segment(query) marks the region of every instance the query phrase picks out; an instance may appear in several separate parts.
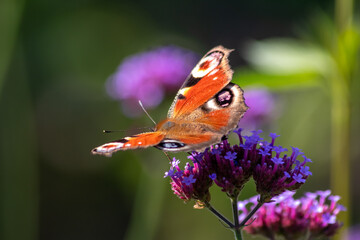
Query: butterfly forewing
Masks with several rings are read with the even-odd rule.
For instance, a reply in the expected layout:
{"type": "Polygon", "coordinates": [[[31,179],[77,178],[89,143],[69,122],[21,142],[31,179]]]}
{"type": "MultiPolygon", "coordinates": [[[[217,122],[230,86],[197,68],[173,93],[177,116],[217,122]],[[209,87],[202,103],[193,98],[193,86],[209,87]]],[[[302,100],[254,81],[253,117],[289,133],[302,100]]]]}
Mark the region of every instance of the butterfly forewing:
{"type": "Polygon", "coordinates": [[[209,51],[199,62],[188,77],[178,92],[168,113],[168,118],[177,118],[190,113],[206,102],[230,82],[233,73],[228,64],[228,54],[232,51],[221,46],[218,46],[209,51]]]}
{"type": "Polygon", "coordinates": [[[160,132],[148,132],[146,133],[142,133],[137,135],[126,137],[122,139],[110,142],[97,147],[92,150],[93,155],[94,154],[99,154],[103,155],[110,156],[115,152],[121,150],[125,150],[141,148],[145,148],[159,144],[164,137],[164,134],[160,132]]]}

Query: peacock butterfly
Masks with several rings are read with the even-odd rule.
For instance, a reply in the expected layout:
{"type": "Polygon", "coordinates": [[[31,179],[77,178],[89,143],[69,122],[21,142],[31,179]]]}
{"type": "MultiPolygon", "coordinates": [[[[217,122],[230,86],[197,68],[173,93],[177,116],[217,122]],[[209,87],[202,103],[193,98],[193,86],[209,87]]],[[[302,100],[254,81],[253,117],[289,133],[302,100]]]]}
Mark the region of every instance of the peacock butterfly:
{"type": "Polygon", "coordinates": [[[219,143],[224,135],[226,135],[232,130],[236,128],[238,123],[248,108],[245,102],[242,89],[237,85],[230,82],[233,74],[228,62],[228,56],[232,50],[227,49],[222,46],[217,46],[209,51],[199,62],[191,72],[179,90],[168,112],[167,118],[156,125],[153,132],[147,132],[132,136],[127,137],[98,146],[91,151],[94,154],[101,154],[107,156],[111,156],[115,151],[141,148],[145,148],[153,146],[164,151],[174,152],[185,151],[200,151],[213,144],[219,143]]]}

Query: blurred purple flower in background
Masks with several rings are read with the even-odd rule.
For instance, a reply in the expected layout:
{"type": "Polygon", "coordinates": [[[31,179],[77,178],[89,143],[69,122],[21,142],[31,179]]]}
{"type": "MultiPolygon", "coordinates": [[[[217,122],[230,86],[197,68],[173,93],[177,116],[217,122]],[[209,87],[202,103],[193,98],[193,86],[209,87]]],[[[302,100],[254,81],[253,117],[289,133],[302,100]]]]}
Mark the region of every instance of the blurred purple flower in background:
{"type": "Polygon", "coordinates": [[[122,107],[125,114],[129,116],[135,116],[141,114],[141,108],[137,105],[140,99],[145,107],[152,108],[160,104],[163,99],[166,92],[175,92],[180,86],[195,65],[198,58],[196,54],[188,50],[173,46],[164,46],[148,51],[139,53],[128,57],[122,62],[115,73],[108,79],[106,87],[108,93],[113,99],[121,101],[122,107]]]}
{"type": "Polygon", "coordinates": [[[249,107],[249,108],[244,116],[240,121],[239,126],[248,131],[257,129],[262,128],[264,124],[268,123],[274,119],[275,115],[275,99],[273,95],[265,88],[250,88],[244,90],[244,95],[246,103],[249,107]]]}
{"type": "MultiPolygon", "coordinates": [[[[281,235],[286,239],[292,240],[301,239],[311,239],[319,237],[328,237],[333,236],[342,225],[336,218],[340,211],[346,210],[343,206],[337,203],[340,197],[331,195],[330,190],[326,191],[318,191],[315,193],[306,192],[305,197],[298,199],[293,199],[295,192],[287,191],[273,198],[273,202],[264,204],[255,214],[252,220],[248,220],[249,225],[243,229],[250,234],[260,234],[270,239],[274,239],[275,235],[281,235]]],[[[246,206],[252,204],[251,209],[255,207],[257,203],[258,195],[247,200],[238,202],[238,210],[242,212],[239,218],[243,219],[249,211],[246,206]]]]}
{"type": "Polygon", "coordinates": [[[356,240],[360,239],[360,226],[359,224],[354,226],[353,226],[348,230],[347,239],[348,240],[356,240]]]}

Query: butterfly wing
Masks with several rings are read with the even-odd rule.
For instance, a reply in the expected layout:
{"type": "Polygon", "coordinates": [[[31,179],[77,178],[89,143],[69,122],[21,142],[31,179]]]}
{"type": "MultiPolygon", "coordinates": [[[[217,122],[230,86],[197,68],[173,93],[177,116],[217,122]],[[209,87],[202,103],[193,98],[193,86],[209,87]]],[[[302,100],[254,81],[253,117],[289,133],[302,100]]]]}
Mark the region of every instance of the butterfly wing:
{"type": "Polygon", "coordinates": [[[222,137],[227,134],[232,130],[236,128],[238,123],[248,108],[245,103],[242,90],[237,84],[229,83],[214,96],[185,117],[179,118],[169,118],[160,123],[156,126],[156,130],[165,134],[164,138],[156,147],[165,151],[170,151],[174,152],[183,151],[200,151],[209,146],[220,142],[222,137]]]}
{"type": "Polygon", "coordinates": [[[113,153],[118,151],[121,150],[125,150],[141,148],[145,148],[159,144],[163,139],[165,136],[163,133],[159,132],[145,132],[147,133],[142,133],[134,136],[126,137],[122,139],[110,142],[102,145],[95,148],[91,151],[94,154],[99,154],[103,155],[108,156],[110,157],[113,153]]]}
{"type": "Polygon", "coordinates": [[[190,113],[206,102],[228,84],[231,80],[233,72],[228,63],[228,54],[232,51],[221,46],[217,46],[208,52],[199,62],[192,71],[178,92],[168,112],[168,118],[177,118],[190,113]]]}

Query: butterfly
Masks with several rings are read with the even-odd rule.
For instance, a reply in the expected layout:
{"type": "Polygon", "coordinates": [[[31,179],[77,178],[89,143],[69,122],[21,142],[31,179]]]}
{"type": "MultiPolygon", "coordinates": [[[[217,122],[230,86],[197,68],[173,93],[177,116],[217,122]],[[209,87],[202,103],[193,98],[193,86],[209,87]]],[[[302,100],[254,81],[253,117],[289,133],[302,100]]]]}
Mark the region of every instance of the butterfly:
{"type": "Polygon", "coordinates": [[[245,102],[242,89],[237,85],[230,82],[233,74],[228,62],[228,56],[233,50],[227,49],[222,46],[217,46],[205,54],[188,76],[176,95],[174,100],[168,112],[167,118],[157,124],[152,132],[147,132],[127,137],[104,144],[93,149],[91,153],[111,156],[115,151],[150,147],[152,146],[164,151],[172,152],[187,151],[200,151],[213,144],[219,143],[224,136],[237,127],[238,123],[248,108],[245,102]]]}

